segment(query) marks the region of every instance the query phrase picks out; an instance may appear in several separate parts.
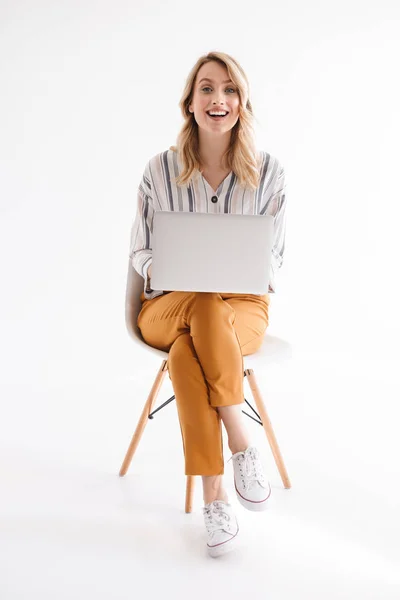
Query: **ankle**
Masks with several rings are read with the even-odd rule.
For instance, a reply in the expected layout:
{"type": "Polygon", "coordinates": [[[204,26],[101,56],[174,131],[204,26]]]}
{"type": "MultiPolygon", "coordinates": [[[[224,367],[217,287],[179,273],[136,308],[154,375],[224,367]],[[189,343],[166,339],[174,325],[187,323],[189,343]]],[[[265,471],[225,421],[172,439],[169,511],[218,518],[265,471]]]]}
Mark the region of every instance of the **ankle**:
{"type": "Polygon", "coordinates": [[[204,501],[204,505],[208,504],[214,501],[219,500],[224,501],[226,504],[229,501],[228,496],[225,491],[224,491],[214,496],[205,496],[203,497],[204,501]]]}
{"type": "Polygon", "coordinates": [[[203,495],[204,503],[208,504],[216,500],[226,501],[227,495],[224,486],[223,477],[222,473],[218,475],[208,476],[202,476],[203,486],[203,495]]]}
{"type": "Polygon", "coordinates": [[[244,443],[240,444],[232,443],[234,444],[229,444],[229,447],[232,453],[232,455],[237,453],[239,452],[243,452],[251,445],[248,443],[244,443]]]}

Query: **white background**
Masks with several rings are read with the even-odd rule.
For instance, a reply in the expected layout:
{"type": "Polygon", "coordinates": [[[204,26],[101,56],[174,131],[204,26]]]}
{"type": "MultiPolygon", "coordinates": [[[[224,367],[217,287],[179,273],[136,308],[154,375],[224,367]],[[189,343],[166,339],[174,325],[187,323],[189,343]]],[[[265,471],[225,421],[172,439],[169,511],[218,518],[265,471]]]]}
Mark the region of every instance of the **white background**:
{"type": "MultiPolygon", "coordinates": [[[[238,577],[230,597],[239,598],[253,586],[267,585],[272,598],[399,598],[399,491],[398,443],[399,290],[399,94],[400,12],[397,2],[311,1],[200,3],[146,1],[1,1],[0,6],[0,93],[1,418],[0,422],[2,559],[9,575],[0,575],[1,598],[129,598],[145,585],[144,599],[157,597],[157,586],[146,580],[157,570],[175,597],[187,597],[189,582],[178,573],[185,563],[189,577],[209,573],[192,593],[201,598],[211,580],[214,592],[224,594],[224,578],[238,577]],[[197,477],[196,505],[191,516],[183,513],[185,483],[180,433],[175,406],[170,404],[146,430],[127,477],[117,478],[119,467],[161,362],[133,345],[125,328],[124,304],[130,230],[136,211],[136,191],[147,159],[175,143],[182,121],[178,105],[187,75],[199,56],[213,50],[228,52],[240,62],[248,76],[256,122],[257,146],[278,157],[285,167],[287,187],[287,230],[285,258],[271,302],[269,331],[293,344],[293,360],[287,365],[256,374],[261,388],[268,386],[268,408],[292,481],[292,490],[284,490],[262,431],[245,420],[261,452],[276,494],[276,507],[260,539],[260,519],[237,509],[250,545],[217,566],[204,555],[201,482],[197,477]],[[193,524],[194,543],[185,537],[193,524]],[[61,589],[57,577],[68,578],[61,589]]],[[[174,393],[167,377],[159,403],[174,393]]],[[[226,486],[233,485],[227,467],[226,486]]]]}

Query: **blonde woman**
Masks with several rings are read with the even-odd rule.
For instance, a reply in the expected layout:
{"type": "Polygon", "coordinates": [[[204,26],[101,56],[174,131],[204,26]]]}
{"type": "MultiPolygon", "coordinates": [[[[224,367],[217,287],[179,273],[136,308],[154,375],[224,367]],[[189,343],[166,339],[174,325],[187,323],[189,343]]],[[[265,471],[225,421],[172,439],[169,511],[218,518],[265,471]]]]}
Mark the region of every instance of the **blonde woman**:
{"type": "MultiPolygon", "coordinates": [[[[263,510],[267,508],[271,492],[270,484],[265,477],[257,448],[252,445],[243,421],[242,405],[244,401],[243,380],[244,375],[243,356],[256,352],[262,343],[268,325],[269,293],[275,293],[276,274],[282,264],[285,238],[285,174],[280,162],[266,151],[257,151],[254,144],[253,114],[247,78],[242,68],[234,58],[222,52],[210,52],[197,61],[188,76],[180,103],[184,124],[178,136],[176,145],[154,156],[147,162],[138,190],[137,211],[131,232],[130,256],[133,266],[144,278],[144,288],[141,296],[142,306],[137,323],[144,339],[149,345],[169,352],[168,369],[176,399],[185,459],[185,475],[202,475],[204,504],[203,513],[208,535],[207,550],[214,557],[231,550],[236,544],[239,529],[237,519],[223,484],[224,464],[221,419],[227,431],[237,498],[248,510],[263,510]],[[274,239],[269,291],[264,295],[186,292],[151,289],[152,227],[154,213],[159,210],[274,215],[274,239]]],[[[249,256],[249,261],[258,260],[255,256],[249,256]]]]}

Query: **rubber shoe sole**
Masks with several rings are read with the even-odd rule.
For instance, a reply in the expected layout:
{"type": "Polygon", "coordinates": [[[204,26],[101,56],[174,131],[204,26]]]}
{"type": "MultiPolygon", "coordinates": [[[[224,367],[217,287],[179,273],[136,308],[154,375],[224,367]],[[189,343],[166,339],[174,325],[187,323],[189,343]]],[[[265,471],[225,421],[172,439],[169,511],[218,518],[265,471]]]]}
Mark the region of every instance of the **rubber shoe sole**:
{"type": "Polygon", "coordinates": [[[215,558],[225,554],[235,549],[236,549],[238,542],[239,525],[236,534],[227,540],[211,546],[207,543],[207,548],[209,556],[215,558]]]}
{"type": "Polygon", "coordinates": [[[237,497],[242,506],[243,506],[248,510],[255,512],[260,512],[266,510],[271,507],[271,501],[273,501],[273,498],[271,494],[271,488],[268,483],[268,490],[266,490],[267,495],[264,499],[260,500],[250,500],[241,495],[237,488],[235,483],[235,488],[237,497]]]}

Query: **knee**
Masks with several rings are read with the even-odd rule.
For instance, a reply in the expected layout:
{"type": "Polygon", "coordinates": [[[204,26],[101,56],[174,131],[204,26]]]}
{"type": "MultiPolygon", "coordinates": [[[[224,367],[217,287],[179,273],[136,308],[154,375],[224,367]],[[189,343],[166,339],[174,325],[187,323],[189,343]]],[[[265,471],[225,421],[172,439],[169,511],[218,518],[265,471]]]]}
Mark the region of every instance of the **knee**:
{"type": "Polygon", "coordinates": [[[192,347],[191,342],[191,337],[189,332],[185,332],[177,337],[170,348],[168,358],[171,363],[178,361],[184,356],[191,352],[192,347]]]}

